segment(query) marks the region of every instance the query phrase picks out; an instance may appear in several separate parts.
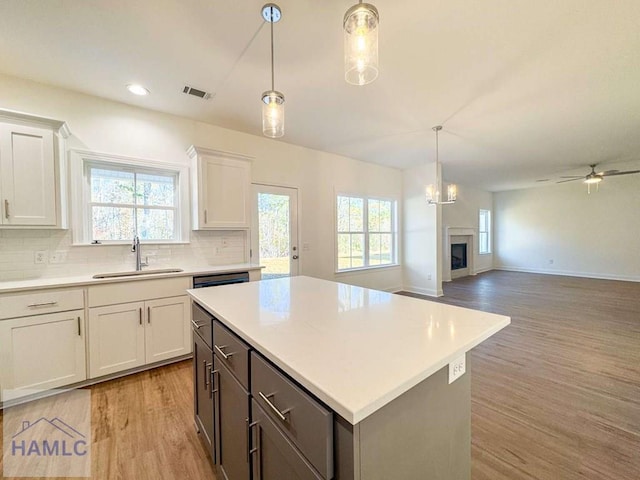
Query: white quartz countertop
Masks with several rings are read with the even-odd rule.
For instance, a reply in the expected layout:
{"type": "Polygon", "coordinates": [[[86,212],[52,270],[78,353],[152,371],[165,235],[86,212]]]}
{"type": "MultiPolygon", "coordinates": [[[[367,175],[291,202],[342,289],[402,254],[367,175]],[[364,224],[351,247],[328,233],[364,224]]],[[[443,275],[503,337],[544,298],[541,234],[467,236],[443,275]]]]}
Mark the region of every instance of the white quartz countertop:
{"type": "Polygon", "coordinates": [[[308,277],[303,276],[192,290],[187,290],[190,296],[243,339],[339,414],[354,425],[485,340],[509,324],[509,317],[308,277]]]}
{"type": "MultiPolygon", "coordinates": [[[[247,264],[239,264],[215,266],[208,265],[192,267],[182,267],[170,264],[167,268],[183,268],[183,271],[179,272],[146,275],[142,275],[96,279],[92,278],[94,274],[112,273],[102,271],[84,275],[31,279],[27,280],[9,281],[4,281],[0,282],[0,294],[20,291],[78,286],[83,286],[107,283],[126,282],[173,277],[215,274],[238,272],[256,270],[264,268],[258,265],[245,263],[247,264]]],[[[158,268],[165,268],[164,266],[153,266],[151,270],[158,268]]]]}

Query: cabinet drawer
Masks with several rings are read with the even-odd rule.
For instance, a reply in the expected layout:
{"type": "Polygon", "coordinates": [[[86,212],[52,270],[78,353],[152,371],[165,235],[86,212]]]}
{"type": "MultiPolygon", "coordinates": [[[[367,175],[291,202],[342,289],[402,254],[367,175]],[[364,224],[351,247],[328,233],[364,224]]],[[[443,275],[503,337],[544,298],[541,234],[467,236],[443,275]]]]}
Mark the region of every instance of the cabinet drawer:
{"type": "Polygon", "coordinates": [[[213,349],[212,324],[212,317],[199,305],[193,302],[192,305],[192,324],[194,333],[197,333],[207,345],[209,349],[213,349]]]}
{"type": "Polygon", "coordinates": [[[252,351],[251,356],[251,392],[254,399],[268,414],[324,478],[333,478],[333,417],[332,412],[324,407],[307,393],[297,386],[271,365],[252,351]]]}
{"type": "Polygon", "coordinates": [[[234,334],[228,330],[215,319],[213,325],[214,354],[236,377],[245,388],[249,390],[249,352],[250,348],[234,334]]]}
{"type": "Polygon", "coordinates": [[[58,312],[80,309],[84,309],[84,293],[83,289],[72,289],[68,290],[42,290],[31,292],[20,293],[0,296],[0,319],[12,318],[58,312]]]}
{"type": "Polygon", "coordinates": [[[91,286],[88,289],[88,301],[89,307],[93,307],[161,298],[171,297],[185,295],[186,290],[191,288],[191,277],[176,277],[162,279],[127,281],[91,286]]]}

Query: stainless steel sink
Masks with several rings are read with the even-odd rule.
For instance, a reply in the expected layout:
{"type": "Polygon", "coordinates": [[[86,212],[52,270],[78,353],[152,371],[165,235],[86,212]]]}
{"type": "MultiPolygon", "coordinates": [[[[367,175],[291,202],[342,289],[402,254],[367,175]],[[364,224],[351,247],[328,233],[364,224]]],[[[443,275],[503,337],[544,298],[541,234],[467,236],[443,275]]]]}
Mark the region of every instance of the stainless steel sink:
{"type": "Polygon", "coordinates": [[[182,272],[184,269],[174,268],[169,268],[165,269],[146,270],[136,271],[132,271],[120,272],[97,274],[92,277],[95,279],[113,278],[124,277],[138,276],[151,275],[182,272]]]}

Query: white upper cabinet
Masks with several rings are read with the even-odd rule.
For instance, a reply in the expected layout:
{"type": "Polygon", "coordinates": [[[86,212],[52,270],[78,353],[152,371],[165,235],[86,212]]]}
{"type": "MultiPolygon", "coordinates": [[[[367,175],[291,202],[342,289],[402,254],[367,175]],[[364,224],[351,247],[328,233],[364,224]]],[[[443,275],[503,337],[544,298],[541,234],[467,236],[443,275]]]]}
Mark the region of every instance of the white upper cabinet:
{"type": "Polygon", "coordinates": [[[191,146],[187,152],[192,160],[192,181],[193,203],[192,228],[196,230],[215,229],[237,230],[250,228],[251,202],[251,158],[241,155],[196,147],[191,146]]]}
{"type": "Polygon", "coordinates": [[[64,122],[12,112],[0,110],[0,209],[2,213],[0,227],[33,227],[66,228],[64,196],[61,188],[63,184],[61,176],[64,159],[64,140],[69,134],[64,122]]]}

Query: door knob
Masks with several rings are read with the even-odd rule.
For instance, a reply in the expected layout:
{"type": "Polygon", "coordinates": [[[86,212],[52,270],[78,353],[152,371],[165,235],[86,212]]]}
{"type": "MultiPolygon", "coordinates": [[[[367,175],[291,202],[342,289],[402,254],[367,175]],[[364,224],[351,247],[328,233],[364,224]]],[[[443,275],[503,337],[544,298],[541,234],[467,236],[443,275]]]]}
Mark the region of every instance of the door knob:
{"type": "Polygon", "coordinates": [[[299,258],[298,255],[293,255],[292,258],[293,260],[297,260],[299,258]]]}

